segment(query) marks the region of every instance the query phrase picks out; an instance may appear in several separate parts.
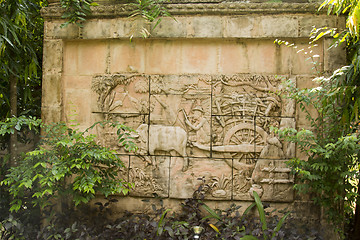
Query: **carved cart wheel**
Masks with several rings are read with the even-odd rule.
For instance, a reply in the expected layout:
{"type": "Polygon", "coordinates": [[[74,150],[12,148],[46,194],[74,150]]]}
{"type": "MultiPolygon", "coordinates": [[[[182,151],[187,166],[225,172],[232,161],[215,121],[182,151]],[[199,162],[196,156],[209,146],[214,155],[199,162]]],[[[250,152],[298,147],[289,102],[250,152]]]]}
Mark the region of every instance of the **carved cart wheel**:
{"type": "MultiPolygon", "coordinates": [[[[267,133],[263,129],[259,127],[255,127],[254,124],[241,123],[228,130],[224,137],[224,145],[235,145],[239,147],[240,151],[234,152],[228,152],[223,154],[227,158],[233,158],[237,162],[241,162],[244,164],[251,164],[255,163],[256,158],[258,157],[265,144],[267,137],[267,133]]],[[[235,161],[234,166],[235,168],[235,161]]]]}

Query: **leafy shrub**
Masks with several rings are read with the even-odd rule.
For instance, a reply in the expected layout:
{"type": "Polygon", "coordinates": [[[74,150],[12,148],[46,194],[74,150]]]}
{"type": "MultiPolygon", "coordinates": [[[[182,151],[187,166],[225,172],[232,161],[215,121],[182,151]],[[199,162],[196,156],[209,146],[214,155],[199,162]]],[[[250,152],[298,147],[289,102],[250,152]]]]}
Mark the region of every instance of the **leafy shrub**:
{"type": "MultiPolygon", "coordinates": [[[[111,205],[116,201],[110,198],[105,204],[97,204],[99,207],[96,212],[87,205],[80,205],[76,211],[64,208],[57,218],[53,218],[49,224],[36,234],[32,233],[31,237],[24,239],[36,239],[40,240],[45,239],[69,239],[90,240],[94,239],[121,240],[134,240],[155,239],[159,240],[178,239],[178,240],[193,239],[194,235],[193,226],[201,226],[203,229],[199,239],[215,239],[238,240],[268,239],[277,240],[283,239],[290,240],[323,240],[316,228],[303,223],[289,215],[283,223],[281,229],[277,229],[281,221],[285,219],[283,216],[280,220],[277,216],[269,216],[272,214],[263,210],[269,205],[261,203],[263,211],[267,226],[265,229],[263,226],[264,221],[260,219],[253,214],[254,207],[259,206],[254,203],[242,214],[239,213],[240,206],[232,205],[227,209],[223,210],[213,210],[206,205],[201,199],[194,197],[185,200],[181,205],[183,209],[176,213],[164,208],[162,199],[158,199],[156,204],[152,204],[152,213],[136,213],[126,212],[116,220],[108,220],[104,212],[104,208],[111,210],[111,205]]],[[[23,234],[19,237],[25,235],[19,230],[16,234],[23,234]]]]}
{"type": "MultiPolygon", "coordinates": [[[[38,205],[43,208],[50,205],[55,199],[66,200],[71,199],[76,206],[82,203],[86,203],[94,197],[96,193],[100,193],[106,196],[117,193],[121,193],[126,194],[132,185],[123,180],[118,178],[118,174],[124,166],[116,154],[116,152],[101,146],[96,142],[96,135],[88,133],[90,129],[99,124],[105,124],[103,123],[97,123],[85,131],[81,131],[69,127],[62,123],[58,123],[43,127],[44,136],[41,145],[35,150],[27,153],[24,159],[20,161],[19,165],[10,169],[6,177],[0,184],[9,186],[9,191],[13,198],[11,205],[10,211],[17,211],[23,206],[24,198],[30,198],[33,205],[38,205]]],[[[105,123],[117,128],[118,140],[129,150],[134,150],[137,148],[131,140],[129,132],[132,130],[121,124],[109,123],[105,123]]]]}
{"type": "Polygon", "coordinates": [[[311,194],[313,200],[324,209],[327,219],[333,223],[337,231],[343,232],[342,226],[349,220],[345,216],[350,216],[354,213],[353,209],[356,204],[359,173],[359,157],[360,149],[358,131],[359,126],[357,122],[348,122],[346,119],[347,125],[343,123],[345,117],[340,114],[343,110],[342,101],[346,95],[346,91],[351,91],[350,89],[338,86],[338,81],[344,80],[346,68],[337,71],[329,78],[320,77],[316,79],[319,86],[312,89],[298,89],[291,82],[287,82],[286,91],[287,96],[297,101],[301,109],[306,115],[312,130],[298,130],[289,128],[278,130],[279,135],[288,141],[294,142],[302,152],[307,154],[308,159],[306,161],[296,158],[290,160],[288,164],[297,175],[298,182],[294,187],[301,193],[311,194]],[[315,114],[309,110],[310,108],[315,110],[315,114]]]}

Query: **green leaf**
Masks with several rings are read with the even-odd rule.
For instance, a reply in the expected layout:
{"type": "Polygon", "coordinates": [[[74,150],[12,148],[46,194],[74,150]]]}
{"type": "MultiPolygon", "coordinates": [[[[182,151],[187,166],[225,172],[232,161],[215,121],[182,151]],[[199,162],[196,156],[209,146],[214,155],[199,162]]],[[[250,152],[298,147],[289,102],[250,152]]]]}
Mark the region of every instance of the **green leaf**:
{"type": "Polygon", "coordinates": [[[263,231],[267,229],[267,225],[265,215],[264,209],[260,198],[256,191],[253,191],[253,194],[258,211],[260,218],[260,220],[262,224],[262,229],[263,231]]]}
{"type": "Polygon", "coordinates": [[[281,227],[283,224],[285,220],[290,213],[289,211],[288,213],[287,213],[281,218],[276,226],[276,227],[272,235],[271,239],[275,238],[276,234],[281,228],[281,227]]]}
{"type": "Polygon", "coordinates": [[[202,205],[207,212],[210,213],[211,217],[212,217],[220,221],[221,221],[221,219],[219,215],[217,213],[204,203],[202,202],[201,201],[202,205]]]}
{"type": "Polygon", "coordinates": [[[259,239],[255,237],[250,235],[247,235],[239,239],[242,240],[257,240],[259,239]]]}
{"type": "Polygon", "coordinates": [[[171,209],[166,209],[162,214],[159,221],[157,231],[157,236],[160,236],[161,235],[163,231],[163,227],[165,223],[164,224],[164,219],[166,215],[170,210],[171,212],[171,209]]]}

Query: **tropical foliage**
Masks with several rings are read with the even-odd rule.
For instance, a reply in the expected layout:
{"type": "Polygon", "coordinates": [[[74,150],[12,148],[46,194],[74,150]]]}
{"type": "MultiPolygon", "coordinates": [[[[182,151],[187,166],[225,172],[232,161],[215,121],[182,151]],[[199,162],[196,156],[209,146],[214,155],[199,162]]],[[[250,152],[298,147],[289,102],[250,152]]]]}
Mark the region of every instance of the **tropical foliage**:
{"type": "Polygon", "coordinates": [[[41,80],[42,47],[43,29],[43,21],[40,15],[40,8],[46,5],[45,1],[37,0],[1,0],[0,3],[0,115],[2,119],[10,116],[10,106],[11,100],[9,88],[11,82],[17,84],[17,91],[19,95],[17,100],[19,107],[19,114],[35,115],[39,116],[40,112],[39,103],[41,92],[40,84],[41,80]]]}
{"type": "Polygon", "coordinates": [[[307,161],[296,159],[291,160],[289,164],[298,175],[299,181],[296,188],[302,192],[310,193],[316,203],[323,206],[328,218],[340,233],[344,234],[342,226],[346,223],[353,229],[350,239],[359,239],[360,232],[359,165],[359,157],[360,149],[359,138],[360,78],[360,57],[359,38],[360,16],[359,1],[355,0],[340,1],[336,0],[325,0],[319,8],[328,8],[328,14],[346,15],[346,29],[332,29],[328,28],[314,29],[311,37],[314,44],[326,37],[331,37],[335,40],[333,46],[345,45],[347,49],[348,65],[342,67],[331,74],[323,73],[328,76],[320,76],[313,80],[318,83],[318,87],[310,89],[297,89],[288,81],[286,94],[297,101],[302,111],[306,112],[311,128],[307,130],[284,129],[278,132],[287,139],[297,143],[301,150],[309,155],[307,161]]]}
{"type": "MultiPolygon", "coordinates": [[[[95,193],[101,193],[106,197],[111,194],[115,194],[119,193],[126,194],[132,185],[125,181],[118,175],[124,167],[124,165],[115,152],[99,145],[96,141],[96,135],[88,133],[97,125],[105,125],[101,122],[96,124],[84,131],[79,131],[78,129],[69,127],[62,123],[58,123],[43,127],[44,134],[40,146],[36,149],[27,153],[17,166],[11,168],[1,184],[9,187],[9,191],[14,200],[11,203],[10,211],[17,211],[24,206],[23,201],[24,198],[31,199],[33,206],[39,205],[42,209],[52,203],[51,202],[57,198],[71,200],[77,205],[88,202],[95,197],[95,193]]],[[[121,124],[115,123],[107,123],[111,127],[117,129],[118,141],[128,150],[133,152],[136,148],[129,135],[132,130],[121,124]]]]}

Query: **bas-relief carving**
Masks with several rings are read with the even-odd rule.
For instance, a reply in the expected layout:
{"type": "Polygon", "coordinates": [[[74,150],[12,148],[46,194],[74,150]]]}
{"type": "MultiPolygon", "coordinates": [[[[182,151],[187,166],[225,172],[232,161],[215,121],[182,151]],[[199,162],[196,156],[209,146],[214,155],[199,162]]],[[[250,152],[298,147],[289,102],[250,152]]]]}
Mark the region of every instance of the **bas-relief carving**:
{"type": "Polygon", "coordinates": [[[130,113],[147,114],[149,111],[149,103],[148,96],[149,88],[148,77],[140,75],[124,75],[117,74],[113,75],[101,75],[93,77],[92,85],[92,89],[97,95],[96,104],[93,104],[93,107],[97,107],[97,111],[110,114],[113,113],[130,113]]]}
{"type": "Polygon", "coordinates": [[[293,200],[293,186],[294,180],[293,175],[290,175],[291,169],[287,167],[284,160],[269,160],[259,159],[253,172],[251,178],[253,185],[259,186],[263,191],[262,195],[262,199],[266,201],[289,201],[293,200]]]}
{"type": "MultiPolygon", "coordinates": [[[[156,155],[179,156],[173,159],[181,159],[183,173],[192,172],[198,160],[190,157],[214,158],[222,158],[227,167],[235,172],[228,175],[220,174],[212,176],[208,185],[218,189],[216,193],[207,193],[207,197],[220,199],[224,196],[228,198],[232,195],[224,192],[229,183],[228,179],[233,177],[233,195],[235,199],[250,199],[252,190],[256,190],[265,198],[272,196],[272,200],[288,200],[280,195],[273,195],[269,194],[270,188],[263,182],[259,183],[253,180],[254,172],[258,171],[258,159],[281,159],[293,157],[295,146],[287,143],[282,143],[270,129],[272,127],[293,127],[295,123],[294,117],[295,103],[289,100],[280,98],[276,93],[280,86],[281,80],[273,76],[247,75],[220,76],[202,75],[128,75],[117,74],[106,76],[95,76],[93,80],[93,89],[98,95],[96,102],[99,112],[107,118],[123,119],[123,123],[129,122],[131,127],[137,130],[138,134],[133,135],[139,146],[138,154],[149,167],[155,169],[159,168],[156,155]],[[136,121],[126,121],[127,118],[136,118],[136,121]]],[[[199,185],[197,178],[202,177],[207,173],[198,168],[196,179],[187,178],[185,185],[199,185]]],[[[182,191],[193,191],[189,188],[181,188],[182,191]]],[[[189,195],[184,193],[176,196],[189,195]]]]}
{"type": "Polygon", "coordinates": [[[205,196],[206,199],[215,199],[230,200],[232,196],[232,169],[221,159],[198,158],[194,159],[190,158],[191,166],[187,171],[183,172],[179,157],[171,157],[170,180],[170,192],[169,196],[173,198],[179,198],[183,199],[191,197],[196,190],[202,185],[202,192],[205,196]]]}
{"type": "Polygon", "coordinates": [[[168,193],[169,181],[168,177],[169,175],[169,169],[170,157],[162,156],[156,156],[158,167],[156,168],[152,167],[144,162],[142,159],[136,156],[131,156],[130,159],[129,178],[129,182],[132,182],[134,184],[134,188],[130,192],[130,196],[154,197],[154,193],[155,194],[160,197],[168,197],[168,193]]]}

